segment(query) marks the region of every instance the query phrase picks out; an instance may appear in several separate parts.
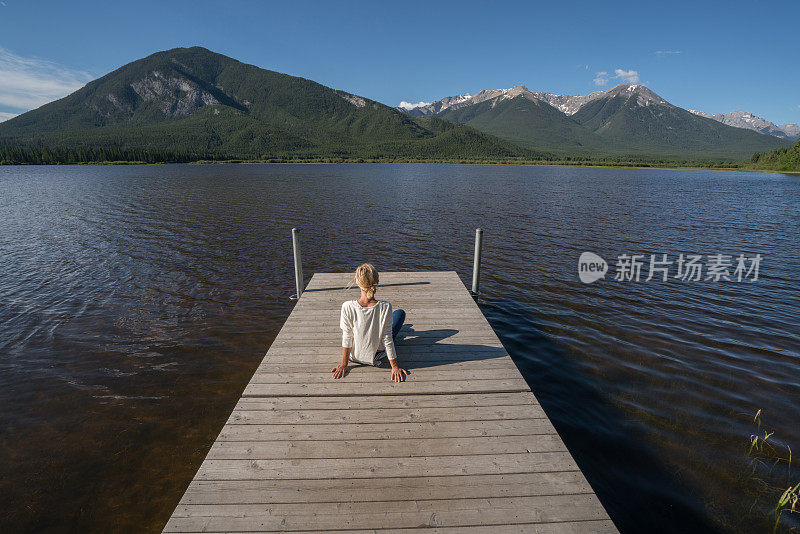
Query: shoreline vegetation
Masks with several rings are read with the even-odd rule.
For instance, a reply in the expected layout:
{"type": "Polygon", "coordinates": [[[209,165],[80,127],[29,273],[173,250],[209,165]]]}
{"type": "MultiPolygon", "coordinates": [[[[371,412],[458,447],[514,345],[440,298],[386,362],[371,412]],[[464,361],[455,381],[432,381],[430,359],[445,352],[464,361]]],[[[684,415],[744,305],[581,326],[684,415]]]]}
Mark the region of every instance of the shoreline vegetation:
{"type": "Polygon", "coordinates": [[[46,158],[29,157],[12,160],[0,159],[0,166],[31,165],[97,166],[124,165],[204,165],[227,164],[388,164],[431,164],[544,166],[631,169],[678,170],[712,170],[750,172],[776,172],[788,174],[800,174],[800,164],[790,165],[772,165],[757,161],[755,154],[753,162],[676,161],[613,161],[576,158],[552,159],[515,159],[421,158],[387,157],[383,158],[343,157],[278,157],[259,159],[227,158],[180,158],[170,157],[162,159],[90,159],[86,160],[78,159],[58,160],[46,158]]]}
{"type": "Polygon", "coordinates": [[[729,159],[660,157],[656,156],[647,157],[603,155],[593,157],[589,155],[536,154],[541,157],[507,156],[496,157],[466,156],[454,157],[396,156],[378,154],[373,156],[352,154],[341,155],[286,154],[256,158],[185,151],[107,147],[57,148],[39,145],[0,144],[0,165],[113,165],[162,164],[391,164],[395,163],[554,166],[676,170],[691,169],[724,170],[754,172],[777,172],[791,174],[800,174],[800,139],[793,146],[779,148],[768,152],[754,153],[749,161],[729,159]]]}
{"type": "Polygon", "coordinates": [[[779,148],[763,153],[755,152],[751,158],[751,165],[755,165],[758,168],[765,168],[779,172],[800,173],[800,140],[799,138],[793,146],[779,148]]]}

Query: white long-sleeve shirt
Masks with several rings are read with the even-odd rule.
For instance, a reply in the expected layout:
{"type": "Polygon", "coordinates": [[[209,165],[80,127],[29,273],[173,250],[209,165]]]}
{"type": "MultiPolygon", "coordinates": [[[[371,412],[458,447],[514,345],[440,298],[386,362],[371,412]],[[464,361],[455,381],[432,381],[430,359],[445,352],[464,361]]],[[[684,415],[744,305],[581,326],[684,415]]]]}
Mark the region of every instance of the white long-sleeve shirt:
{"type": "Polygon", "coordinates": [[[397,359],[392,334],[392,305],[386,301],[378,301],[376,305],[369,307],[362,307],[357,300],[351,300],[343,303],[341,308],[340,325],[342,332],[342,347],[351,348],[351,358],[361,363],[373,365],[377,351],[385,349],[387,357],[391,360],[397,359]]]}

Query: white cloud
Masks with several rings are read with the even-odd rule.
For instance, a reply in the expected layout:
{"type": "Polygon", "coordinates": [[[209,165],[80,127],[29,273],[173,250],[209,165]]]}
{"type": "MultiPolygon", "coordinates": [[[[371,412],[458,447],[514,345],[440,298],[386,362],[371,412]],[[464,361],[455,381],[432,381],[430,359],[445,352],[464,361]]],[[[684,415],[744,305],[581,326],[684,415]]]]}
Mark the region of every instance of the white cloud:
{"type": "Polygon", "coordinates": [[[598,86],[606,86],[611,80],[619,80],[623,83],[634,84],[638,83],[640,79],[638,71],[632,69],[628,70],[617,68],[612,75],[605,71],[596,72],[593,81],[594,84],[598,86]]]}
{"type": "Polygon", "coordinates": [[[431,103],[427,102],[421,101],[417,103],[410,103],[405,101],[401,101],[401,102],[397,107],[407,110],[410,110],[429,105],[431,103]]]}
{"type": "Polygon", "coordinates": [[[608,73],[604,71],[600,72],[597,72],[593,81],[594,81],[595,85],[600,86],[608,85],[607,84],[609,80],[608,73]]]}
{"type": "Polygon", "coordinates": [[[617,76],[614,77],[620,79],[627,83],[634,84],[639,83],[639,73],[635,70],[630,70],[626,71],[618,68],[614,71],[617,76]]]}
{"type": "Polygon", "coordinates": [[[655,51],[655,54],[660,56],[671,55],[678,55],[682,54],[682,50],[657,50],[659,51],[655,51]]]}
{"type": "Polygon", "coordinates": [[[28,110],[65,96],[80,88],[93,78],[89,73],[68,68],[49,61],[36,58],[28,58],[17,55],[10,51],[0,47],[0,106],[8,107],[21,110],[28,110]]]}
{"type": "Polygon", "coordinates": [[[14,113],[2,112],[0,112],[0,122],[2,122],[10,119],[18,115],[19,114],[14,113]]]}

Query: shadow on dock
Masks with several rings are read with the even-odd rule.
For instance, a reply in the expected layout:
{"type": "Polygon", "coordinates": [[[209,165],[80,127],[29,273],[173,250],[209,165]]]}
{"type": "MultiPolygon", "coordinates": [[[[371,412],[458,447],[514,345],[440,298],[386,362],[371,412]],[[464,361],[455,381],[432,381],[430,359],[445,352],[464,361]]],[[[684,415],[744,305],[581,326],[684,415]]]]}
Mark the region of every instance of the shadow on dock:
{"type": "Polygon", "coordinates": [[[396,345],[401,366],[409,370],[443,366],[452,363],[486,360],[505,357],[507,353],[504,348],[478,344],[440,344],[439,342],[460,332],[456,329],[446,328],[415,331],[412,324],[405,324],[401,330],[396,341],[396,345]],[[431,346],[430,352],[423,356],[418,354],[409,358],[403,354],[404,348],[416,345],[413,340],[424,340],[425,344],[431,346]]]}

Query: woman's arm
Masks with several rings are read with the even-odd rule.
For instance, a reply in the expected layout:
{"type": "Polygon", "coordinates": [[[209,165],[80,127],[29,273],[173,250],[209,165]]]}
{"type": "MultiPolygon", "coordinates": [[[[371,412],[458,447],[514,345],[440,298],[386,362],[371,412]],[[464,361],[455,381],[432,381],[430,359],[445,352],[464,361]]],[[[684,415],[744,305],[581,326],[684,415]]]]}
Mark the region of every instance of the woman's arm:
{"type": "Polygon", "coordinates": [[[401,382],[405,380],[407,373],[407,371],[401,368],[398,364],[394,345],[394,341],[391,332],[391,323],[389,332],[383,336],[383,341],[387,356],[391,366],[391,380],[397,382],[401,382]]]}
{"type": "Polygon", "coordinates": [[[383,323],[382,340],[387,356],[391,365],[391,380],[395,382],[401,382],[405,380],[407,372],[398,365],[392,332],[392,307],[390,303],[383,323]]]}
{"type": "Polygon", "coordinates": [[[343,303],[340,315],[340,327],[342,331],[342,359],[341,364],[332,369],[334,379],[340,378],[346,375],[348,367],[349,356],[353,345],[353,326],[347,308],[347,303],[343,303]]]}

